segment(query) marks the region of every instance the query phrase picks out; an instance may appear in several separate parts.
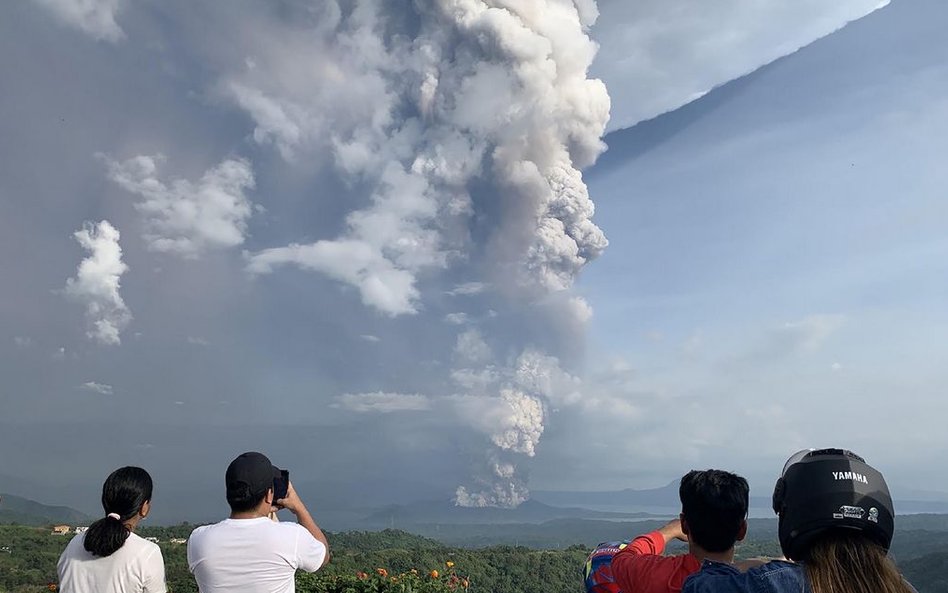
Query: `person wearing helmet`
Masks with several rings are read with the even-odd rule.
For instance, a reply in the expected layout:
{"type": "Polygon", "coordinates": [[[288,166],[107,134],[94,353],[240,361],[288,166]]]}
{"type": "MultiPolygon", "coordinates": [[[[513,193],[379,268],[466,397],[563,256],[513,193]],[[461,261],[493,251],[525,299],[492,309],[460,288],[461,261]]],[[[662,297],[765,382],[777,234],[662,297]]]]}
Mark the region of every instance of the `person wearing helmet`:
{"type": "Polygon", "coordinates": [[[691,471],[681,479],[679,489],[682,511],[679,517],[657,530],[638,537],[612,557],[610,569],[616,585],[624,593],[678,593],[688,575],[700,569],[702,560],[710,559],[728,563],[733,561],[735,543],[743,539],[746,533],[749,501],[749,486],[744,478],[726,471],[710,469],[703,471],[691,471]],[[688,543],[688,553],[663,557],[665,546],[674,538],[688,543]]]}
{"type": "Polygon", "coordinates": [[[787,461],[774,489],[773,507],[778,516],[778,533],[781,549],[788,560],[775,560],[743,573],[726,564],[708,561],[684,583],[683,593],[917,593],[901,575],[887,554],[894,533],[894,512],[891,497],[883,476],[860,456],[843,449],[808,449],[795,454],[787,461]]]}

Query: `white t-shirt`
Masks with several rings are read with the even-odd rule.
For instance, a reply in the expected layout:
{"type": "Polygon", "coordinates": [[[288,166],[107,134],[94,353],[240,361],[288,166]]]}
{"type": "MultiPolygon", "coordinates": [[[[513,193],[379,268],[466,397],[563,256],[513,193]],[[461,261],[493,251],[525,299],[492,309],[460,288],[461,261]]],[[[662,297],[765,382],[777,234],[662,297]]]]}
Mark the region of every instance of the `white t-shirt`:
{"type": "Polygon", "coordinates": [[[85,533],[74,537],[69,543],[58,561],[59,588],[62,593],[166,593],[165,572],[162,555],[157,545],[131,533],[121,548],[109,556],[103,557],[94,556],[83,547],[85,533]]]}
{"type": "Polygon", "coordinates": [[[326,547],[303,527],[297,523],[272,521],[266,517],[251,519],[227,519],[216,524],[195,528],[188,541],[188,563],[202,593],[295,593],[295,573],[297,569],[313,573],[320,568],[326,556],[326,547]]]}

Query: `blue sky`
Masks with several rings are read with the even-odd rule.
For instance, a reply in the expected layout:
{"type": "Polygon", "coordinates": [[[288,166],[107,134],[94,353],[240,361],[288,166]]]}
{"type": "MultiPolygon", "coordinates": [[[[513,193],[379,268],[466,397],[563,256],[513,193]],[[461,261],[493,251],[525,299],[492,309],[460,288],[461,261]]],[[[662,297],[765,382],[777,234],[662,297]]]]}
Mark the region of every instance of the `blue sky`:
{"type": "MultiPolygon", "coordinates": [[[[918,462],[933,462],[945,453],[938,424],[945,411],[940,392],[945,382],[942,339],[948,323],[943,155],[946,126],[944,51],[927,43],[936,33],[919,18],[942,9],[935,3],[894,3],[837,33],[720,89],[682,109],[605,138],[612,148],[587,177],[611,249],[583,274],[579,289],[597,307],[589,336],[598,360],[619,352],[634,372],[631,381],[670,400],[653,408],[663,418],[695,405],[692,422],[703,416],[720,425],[707,447],[702,442],[708,432],[685,424],[664,445],[662,454],[688,452],[698,459],[729,455],[753,438],[753,456],[775,455],[780,447],[841,443],[890,464],[891,472],[911,483],[918,462]],[[778,416],[762,424],[745,414],[758,407],[778,416]]],[[[648,416],[635,428],[660,439],[665,425],[652,429],[648,416]]]]}
{"type": "Polygon", "coordinates": [[[945,281],[944,150],[946,63],[935,16],[946,10],[938,3],[697,1],[678,11],[665,2],[535,0],[519,8],[496,2],[434,0],[420,13],[411,3],[283,2],[275,4],[37,0],[0,7],[0,72],[9,83],[0,104],[0,263],[4,276],[0,446],[14,449],[38,432],[49,436],[0,468],[0,486],[18,494],[31,489],[93,502],[100,480],[114,466],[131,462],[147,466],[170,494],[216,493],[216,470],[243,449],[265,449],[323,501],[340,501],[384,488],[394,500],[452,496],[467,504],[512,504],[536,488],[588,489],[662,485],[694,466],[731,467],[765,490],[782,459],[803,445],[851,445],[907,488],[948,489],[948,484],[916,478],[948,445],[940,436],[945,281]]]}

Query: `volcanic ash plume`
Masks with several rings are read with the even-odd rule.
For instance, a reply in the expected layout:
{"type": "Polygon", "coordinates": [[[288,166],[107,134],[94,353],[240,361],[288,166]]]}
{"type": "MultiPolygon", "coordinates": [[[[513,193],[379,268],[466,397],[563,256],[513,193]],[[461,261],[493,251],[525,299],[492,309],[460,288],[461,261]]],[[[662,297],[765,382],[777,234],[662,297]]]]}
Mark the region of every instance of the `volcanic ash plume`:
{"type": "Polygon", "coordinates": [[[596,15],[594,3],[559,0],[423,0],[412,3],[361,3],[345,12],[334,2],[325,2],[319,27],[306,38],[288,37],[285,49],[262,46],[244,70],[222,80],[222,91],[256,121],[255,140],[274,145],[291,162],[328,153],[340,178],[370,187],[370,205],[349,214],[344,232],[337,238],[271,248],[249,255],[248,270],[265,275],[286,264],[318,272],[357,288],[365,304],[392,316],[419,311],[418,274],[483,257],[487,275],[514,279],[519,290],[534,296],[569,288],[579,269],[606,247],[605,235],[591,221],[594,209],[578,168],[592,163],[604,147],[600,139],[608,119],[609,101],[604,84],[585,75],[597,48],[584,32],[596,15]],[[469,231],[480,224],[476,239],[469,231]]]}
{"type": "MultiPolygon", "coordinates": [[[[467,303],[502,298],[507,314],[537,310],[536,304],[570,289],[579,270],[608,245],[603,233],[592,221],[594,210],[580,171],[601,153],[610,104],[604,84],[586,75],[597,49],[586,33],[599,14],[593,0],[431,0],[379,2],[341,2],[325,0],[309,12],[317,17],[305,31],[282,28],[282,44],[260,44],[240,69],[221,79],[220,92],[254,120],[254,140],[274,146],[288,162],[328,162],[339,179],[365,194],[336,237],[272,247],[248,255],[248,271],[261,276],[287,266],[313,271],[355,288],[366,306],[390,316],[419,313],[424,307],[421,279],[436,284],[441,277],[495,290],[456,298],[467,303]]],[[[488,436],[490,470],[475,489],[459,488],[457,503],[515,505],[527,493],[512,458],[535,454],[549,406],[556,405],[535,369],[560,347],[546,336],[503,344],[504,337],[487,329],[481,344],[466,332],[452,365],[452,380],[463,394],[449,397],[459,408],[482,407],[494,423],[488,427],[467,413],[457,415],[488,436]],[[518,355],[498,360],[485,342],[533,358],[534,366],[519,370],[518,355]]],[[[543,325],[582,328],[590,310],[580,299],[562,299],[576,305],[543,325]]],[[[463,326],[477,323],[477,310],[452,313],[450,322],[463,326]]]]}
{"type": "MultiPolygon", "coordinates": [[[[460,417],[465,418],[477,429],[487,435],[493,447],[487,454],[486,467],[475,479],[473,485],[457,487],[455,502],[461,506],[490,506],[513,507],[528,499],[529,493],[524,478],[518,473],[516,463],[518,457],[532,457],[536,455],[548,412],[558,406],[577,402],[579,398],[579,380],[560,369],[558,360],[532,349],[526,349],[509,368],[489,364],[481,368],[456,369],[454,373],[455,382],[469,391],[469,395],[453,397],[453,402],[460,417]]],[[[480,336],[470,337],[474,330],[469,330],[458,339],[459,351],[480,336]]]]}

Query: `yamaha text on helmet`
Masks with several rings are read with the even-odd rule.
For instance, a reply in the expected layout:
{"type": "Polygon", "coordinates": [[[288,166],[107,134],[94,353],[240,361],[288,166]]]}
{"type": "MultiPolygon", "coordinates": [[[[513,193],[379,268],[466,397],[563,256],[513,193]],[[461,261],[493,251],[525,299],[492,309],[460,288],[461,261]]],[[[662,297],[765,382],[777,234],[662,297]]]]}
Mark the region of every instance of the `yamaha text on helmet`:
{"type": "Polygon", "coordinates": [[[779,516],[779,539],[784,556],[797,561],[806,560],[810,548],[815,538],[831,529],[856,530],[888,551],[894,531],[894,511],[890,493],[882,475],[854,453],[840,449],[803,450],[790,458],[776,484],[773,496],[773,509],[779,516]]]}

